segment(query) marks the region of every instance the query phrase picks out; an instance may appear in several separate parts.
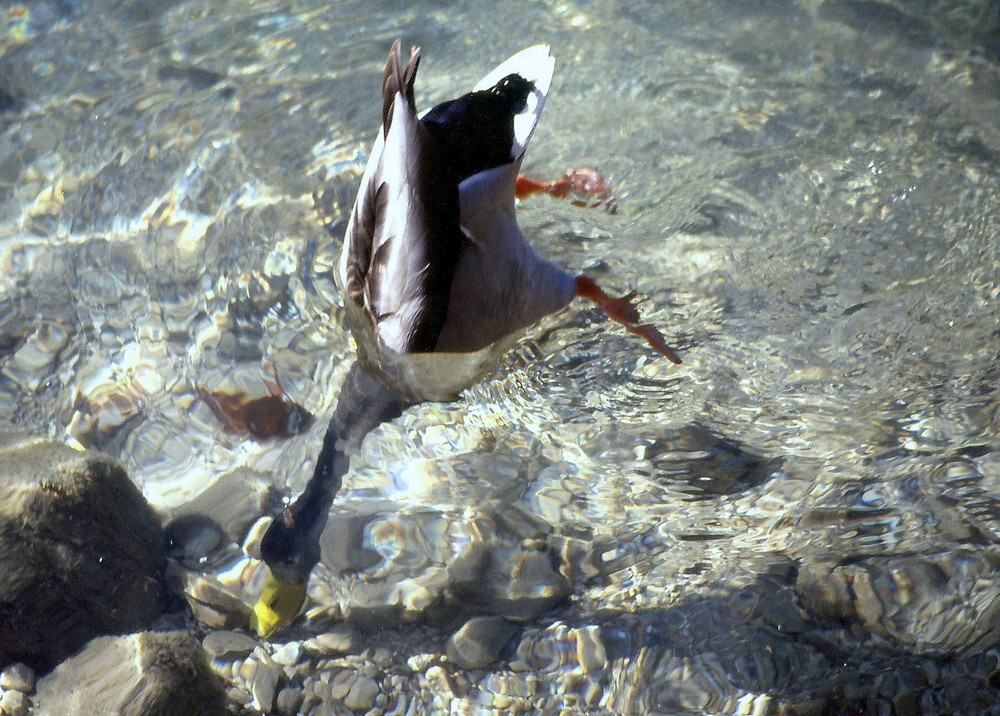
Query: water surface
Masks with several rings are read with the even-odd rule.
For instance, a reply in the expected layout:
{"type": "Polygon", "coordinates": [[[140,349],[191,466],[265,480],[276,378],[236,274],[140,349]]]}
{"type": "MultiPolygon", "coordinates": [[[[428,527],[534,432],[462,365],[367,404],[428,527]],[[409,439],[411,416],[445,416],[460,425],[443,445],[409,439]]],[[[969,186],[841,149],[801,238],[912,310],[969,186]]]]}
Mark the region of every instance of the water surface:
{"type": "MultiPolygon", "coordinates": [[[[286,493],[302,489],[353,353],[332,278],[343,228],[379,119],[379,85],[386,49],[395,36],[424,48],[416,100],[422,108],[466,90],[499,61],[530,43],[548,42],[557,61],[555,81],[524,170],[551,179],[570,166],[598,166],[616,190],[615,211],[584,210],[542,197],[523,201],[518,220],[539,251],[617,291],[637,290],[642,311],[682,350],[684,366],[674,366],[579,302],[534,328],[489,376],[454,403],[419,406],[371,434],[336,507],[369,525],[365,543],[381,557],[352,567],[368,580],[417,577],[437,560],[443,519],[461,542],[477,518],[496,524],[509,509],[531,521],[549,544],[570,544],[588,557],[573,576],[571,605],[525,627],[523,650],[598,626],[610,665],[578,703],[597,710],[676,713],[788,707],[800,713],[879,710],[977,713],[998,694],[994,598],[1000,591],[1000,458],[997,453],[1000,195],[1000,18],[988,1],[885,3],[858,0],[738,2],[276,3],[43,0],[0,10],[0,430],[45,434],[119,457],[153,504],[164,512],[184,504],[230,470],[247,467],[286,493]],[[276,376],[288,396],[321,418],[310,432],[286,441],[256,442],[226,433],[196,392],[198,385],[267,394],[262,376],[276,376]]],[[[573,659],[531,663],[544,692],[575,667],[573,659]]],[[[510,689],[499,666],[476,683],[480,694],[510,689]]]]}

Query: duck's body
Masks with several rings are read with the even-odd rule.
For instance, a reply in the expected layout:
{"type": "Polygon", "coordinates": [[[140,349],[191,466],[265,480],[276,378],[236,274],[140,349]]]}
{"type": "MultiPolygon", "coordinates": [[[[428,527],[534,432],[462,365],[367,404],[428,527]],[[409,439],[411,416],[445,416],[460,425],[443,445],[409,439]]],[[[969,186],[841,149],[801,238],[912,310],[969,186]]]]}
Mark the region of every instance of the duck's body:
{"type": "MultiPolygon", "coordinates": [[[[348,465],[348,457],[367,432],[416,401],[453,399],[484,374],[528,326],[580,296],[594,301],[629,330],[645,337],[656,350],[679,363],[655,327],[638,324],[638,315],[629,298],[610,298],[590,278],[574,276],[535,253],[516,224],[514,200],[522,158],[545,102],[555,65],[547,46],[535,46],[519,52],[491,72],[471,92],[417,115],[413,94],[420,49],[413,48],[404,67],[398,40],[390,50],[383,81],[382,123],[365,170],[346,232],[339,268],[347,316],[357,344],[358,360],[345,381],[312,478],[303,494],[274,521],[262,540],[261,552],[271,571],[270,579],[254,610],[256,629],[264,635],[294,615],[304,594],[304,584],[319,555],[319,540],[330,505],[348,465]]],[[[580,179],[593,188],[597,173],[585,171],[548,184],[530,183],[529,191],[545,190],[562,197],[580,179]]]]}
{"type": "Polygon", "coordinates": [[[521,232],[514,216],[515,185],[525,149],[543,107],[554,64],[546,46],[535,46],[518,53],[485,78],[473,92],[417,116],[412,89],[420,54],[414,49],[404,69],[397,43],[389,54],[383,88],[383,123],[372,151],[346,233],[340,264],[347,313],[363,365],[380,373],[411,400],[450,400],[480,377],[516,339],[521,330],[569,303],[577,293],[574,276],[536,255],[521,232]]]}

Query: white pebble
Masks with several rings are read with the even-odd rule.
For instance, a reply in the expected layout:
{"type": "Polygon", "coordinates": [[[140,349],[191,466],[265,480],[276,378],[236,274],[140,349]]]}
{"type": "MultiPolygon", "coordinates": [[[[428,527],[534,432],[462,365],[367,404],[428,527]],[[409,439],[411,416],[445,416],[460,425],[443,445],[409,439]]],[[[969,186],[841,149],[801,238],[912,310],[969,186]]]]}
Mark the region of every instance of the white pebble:
{"type": "Polygon", "coordinates": [[[35,675],[32,669],[23,663],[18,662],[7,667],[0,673],[0,687],[6,689],[10,689],[26,693],[30,693],[34,690],[35,680],[35,675]]]}
{"type": "Polygon", "coordinates": [[[301,654],[301,646],[300,642],[291,641],[275,649],[272,657],[275,662],[284,666],[292,666],[297,663],[301,654]]]}
{"type": "Polygon", "coordinates": [[[26,716],[29,704],[28,697],[20,691],[14,690],[4,692],[0,699],[0,712],[6,716],[26,716]]]}

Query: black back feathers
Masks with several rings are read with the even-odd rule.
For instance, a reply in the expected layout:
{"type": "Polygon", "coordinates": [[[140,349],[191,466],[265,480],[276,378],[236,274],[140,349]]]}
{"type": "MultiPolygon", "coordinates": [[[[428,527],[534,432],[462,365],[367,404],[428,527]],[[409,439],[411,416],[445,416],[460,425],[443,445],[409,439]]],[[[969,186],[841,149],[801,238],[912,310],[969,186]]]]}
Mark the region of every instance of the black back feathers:
{"type": "Polygon", "coordinates": [[[469,93],[458,98],[435,106],[421,118],[421,122],[431,135],[448,151],[459,181],[481,171],[508,163],[514,158],[514,116],[524,110],[528,96],[534,89],[534,84],[518,74],[509,74],[488,89],[469,93]]]}

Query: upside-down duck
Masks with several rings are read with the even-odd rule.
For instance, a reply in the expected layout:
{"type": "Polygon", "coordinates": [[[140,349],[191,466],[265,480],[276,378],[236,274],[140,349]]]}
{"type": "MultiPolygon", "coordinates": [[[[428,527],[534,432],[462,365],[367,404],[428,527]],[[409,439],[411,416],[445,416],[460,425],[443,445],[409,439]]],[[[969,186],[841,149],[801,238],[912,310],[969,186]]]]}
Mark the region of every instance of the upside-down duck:
{"type": "MultiPolygon", "coordinates": [[[[577,296],[592,300],[628,330],[645,338],[654,349],[675,363],[681,362],[654,326],[641,324],[629,297],[611,298],[590,277],[573,275],[536,254],[520,230],[515,219],[515,195],[525,150],[544,105],[555,65],[547,45],[535,45],[517,53],[485,76],[471,92],[418,115],[413,92],[421,51],[413,46],[405,63],[398,39],[389,52],[382,84],[382,124],[372,149],[346,231],[339,267],[346,314],[357,345],[357,361],[346,378],[313,475],[302,495],[274,520],[261,542],[261,553],[270,570],[252,619],[254,628],[264,636],[292,618],[303,602],[308,575],[319,558],[319,538],[350,457],[368,432],[383,421],[397,417],[406,406],[425,400],[451,400],[480,378],[532,323],[567,306],[577,296]]],[[[521,181],[526,193],[545,186],[521,181]]],[[[584,172],[585,184],[594,178],[584,172]]],[[[580,175],[569,172],[568,182],[580,175]]]]}

